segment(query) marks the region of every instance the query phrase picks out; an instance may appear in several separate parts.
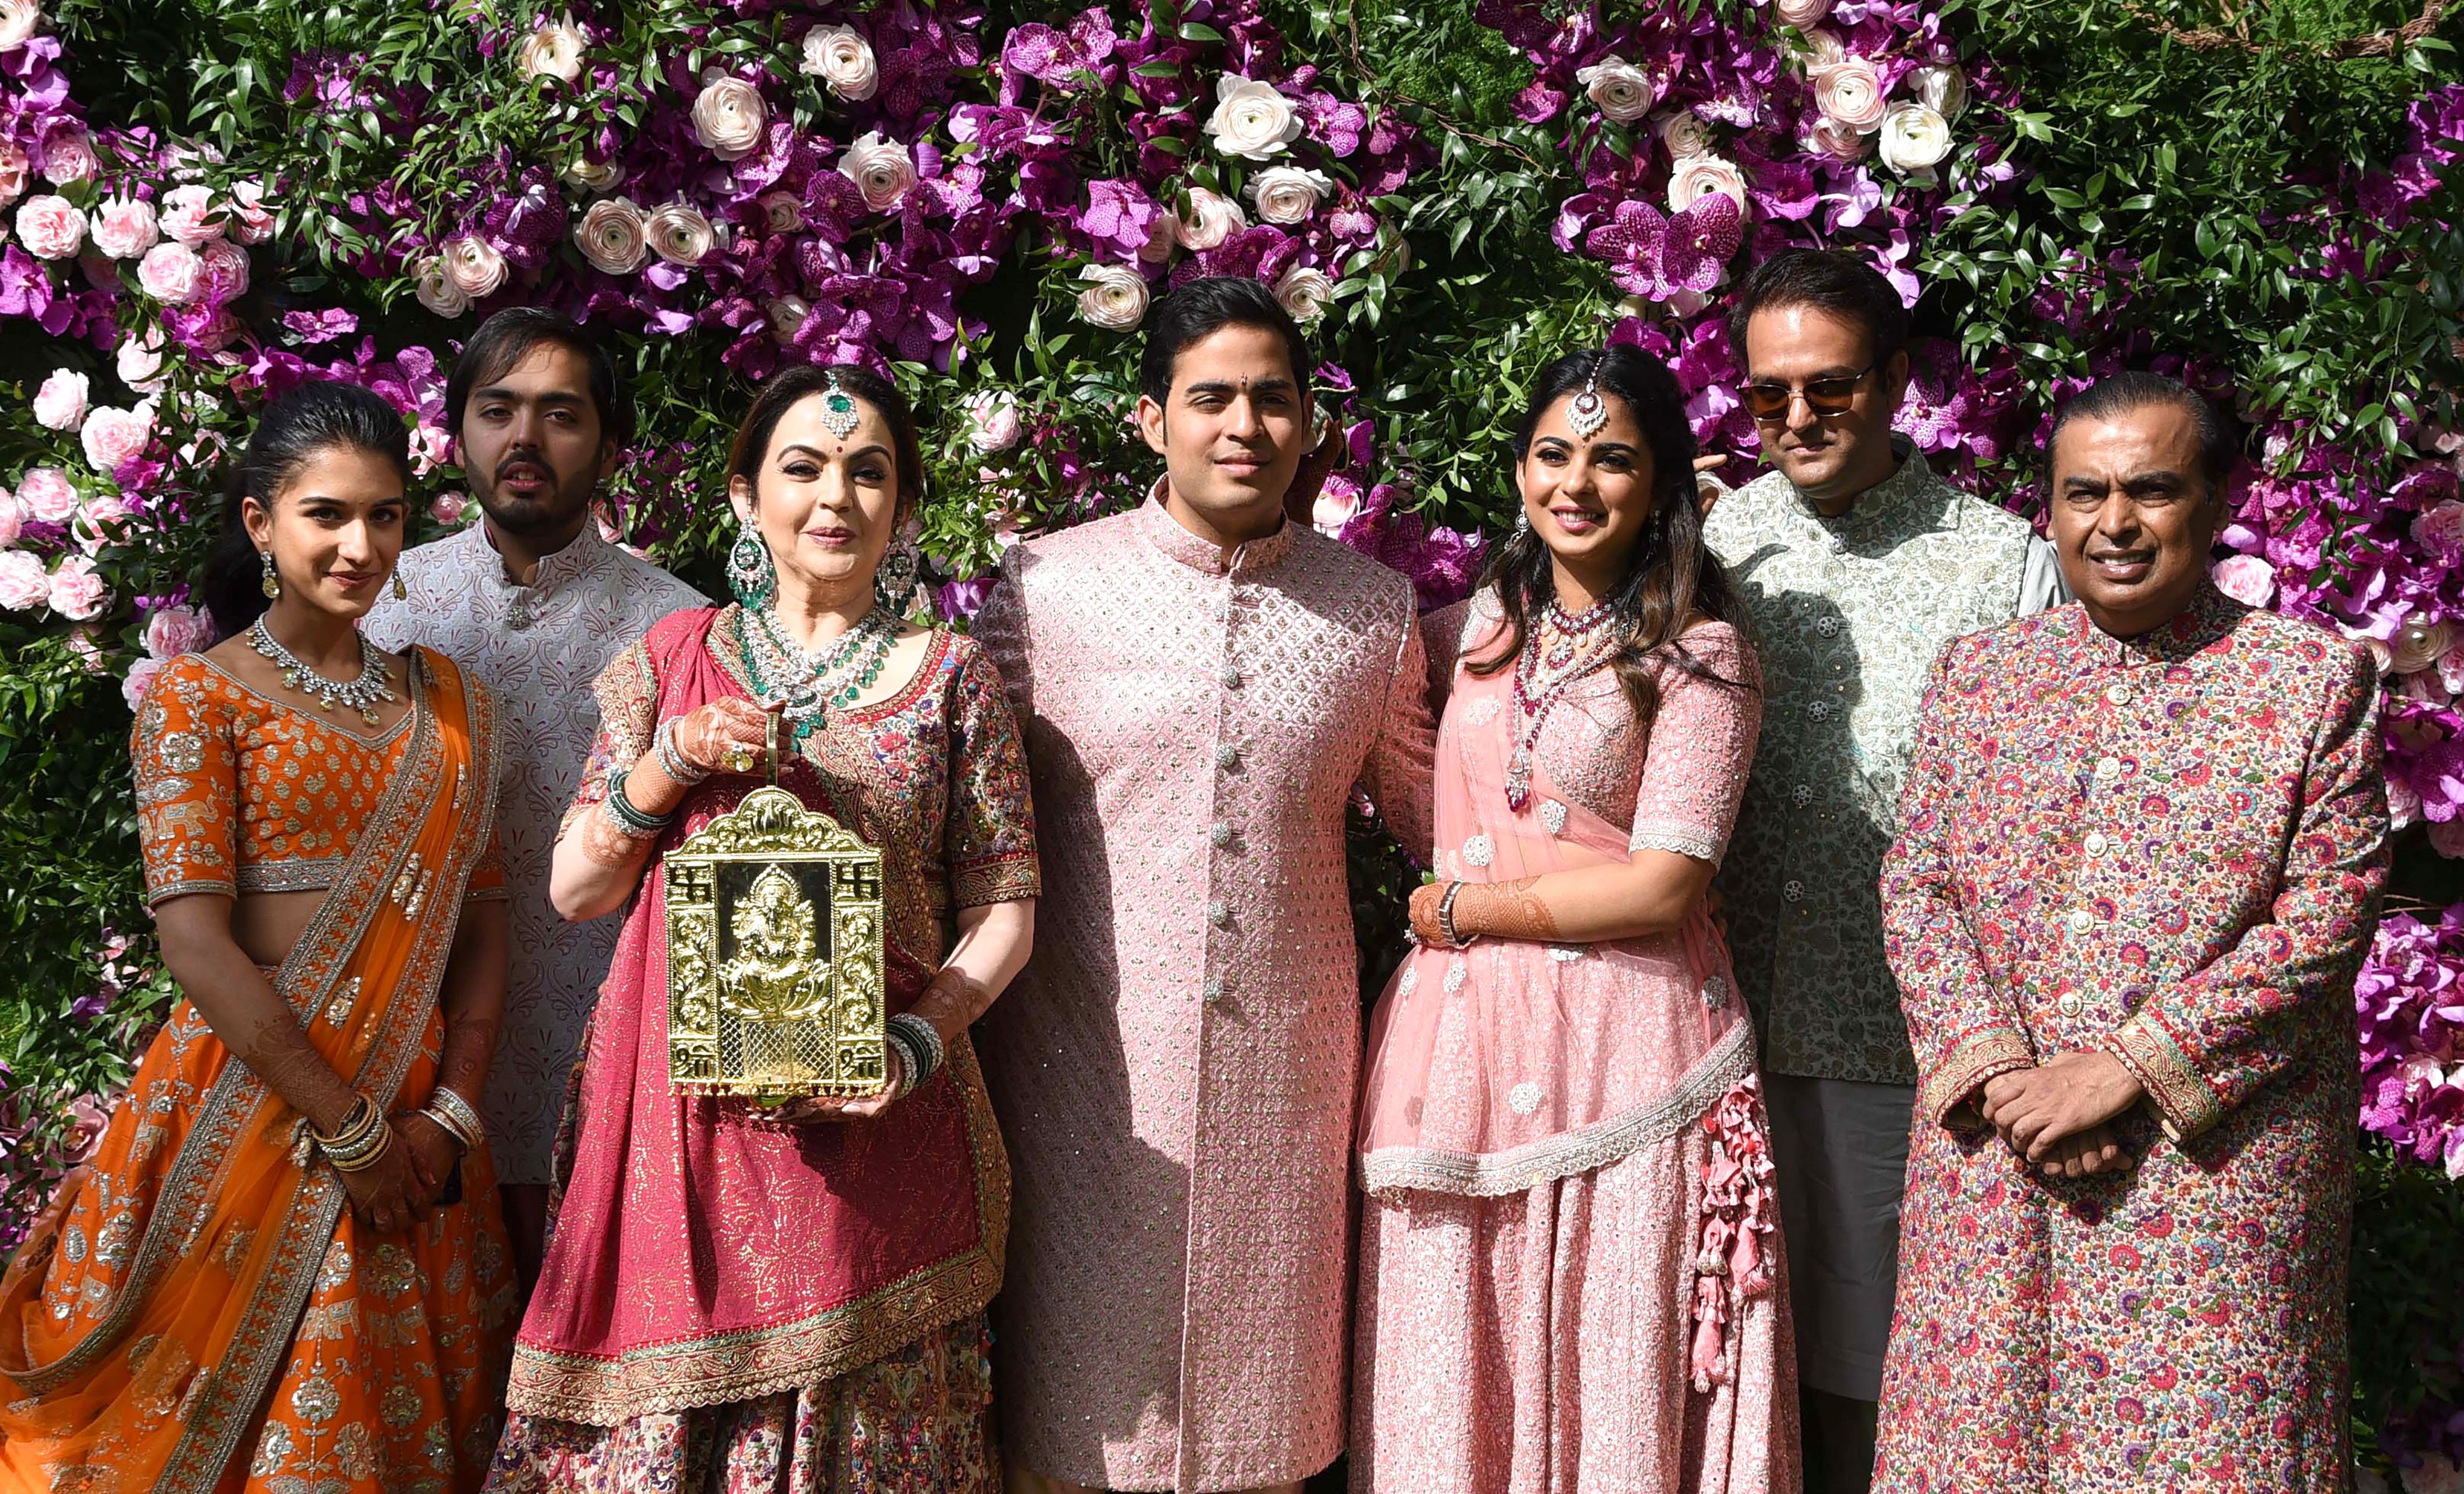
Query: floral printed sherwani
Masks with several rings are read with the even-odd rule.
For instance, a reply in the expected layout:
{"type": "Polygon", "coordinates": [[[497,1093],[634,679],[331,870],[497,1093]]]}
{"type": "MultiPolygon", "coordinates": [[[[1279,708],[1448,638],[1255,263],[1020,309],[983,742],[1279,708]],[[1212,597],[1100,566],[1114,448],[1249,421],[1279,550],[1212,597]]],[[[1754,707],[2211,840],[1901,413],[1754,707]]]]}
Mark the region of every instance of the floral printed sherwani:
{"type": "Polygon", "coordinates": [[[2237,604],[2210,589],[2175,620],[2135,641],[2105,636],[2074,605],[1957,641],[1936,664],[1883,888],[1888,953],[1902,984],[1921,1086],[1906,1187],[1898,1310],[1884,1378],[1876,1489],[1895,1491],[2341,1491],[2349,1485],[2345,1296],[2357,1083],[2350,1000],[2387,867],[2375,673],[2366,654],[2320,628],[2237,604]],[[2055,1182],[2025,1171],[1975,1112],[1983,1081],[2063,1051],[2092,1048],[2120,1057],[2148,1094],[2115,1124],[2140,1165],[2123,1175],[2055,1182]]]}

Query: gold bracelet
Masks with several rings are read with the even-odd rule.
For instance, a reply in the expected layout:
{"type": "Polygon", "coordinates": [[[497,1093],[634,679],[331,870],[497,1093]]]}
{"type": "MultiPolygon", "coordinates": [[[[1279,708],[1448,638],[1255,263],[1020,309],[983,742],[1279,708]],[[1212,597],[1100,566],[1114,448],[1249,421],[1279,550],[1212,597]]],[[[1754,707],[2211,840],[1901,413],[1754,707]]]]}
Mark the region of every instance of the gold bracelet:
{"type": "Polygon", "coordinates": [[[391,1147],[392,1133],[390,1125],[385,1125],[379,1130],[374,1147],[364,1153],[346,1159],[330,1152],[326,1153],[328,1160],[338,1171],[348,1174],[366,1170],[376,1165],[391,1147]]]}
{"type": "Polygon", "coordinates": [[[469,1102],[448,1087],[438,1085],[422,1112],[428,1114],[459,1142],[466,1153],[477,1149],[485,1136],[484,1122],[469,1102]]]}
{"type": "Polygon", "coordinates": [[[359,1095],[353,1108],[335,1133],[328,1135],[310,1126],[309,1134],[322,1153],[345,1171],[363,1166],[383,1150],[389,1136],[389,1129],[384,1116],[366,1096],[359,1095]]]}

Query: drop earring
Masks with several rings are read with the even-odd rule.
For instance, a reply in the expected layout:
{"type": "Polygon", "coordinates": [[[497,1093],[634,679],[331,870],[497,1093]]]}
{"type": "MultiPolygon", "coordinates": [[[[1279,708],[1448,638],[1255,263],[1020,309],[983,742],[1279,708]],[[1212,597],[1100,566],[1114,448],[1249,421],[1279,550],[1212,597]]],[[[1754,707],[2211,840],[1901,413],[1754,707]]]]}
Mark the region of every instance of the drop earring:
{"type": "Polygon", "coordinates": [[[739,535],[730,551],[726,569],[731,591],[745,609],[758,612],[767,608],[776,593],[776,571],[769,552],[748,516],[739,517],[739,535]]]}
{"type": "Polygon", "coordinates": [[[275,560],[269,549],[261,552],[262,570],[260,586],[263,596],[270,601],[278,599],[282,593],[275,560]]]}
{"type": "Polygon", "coordinates": [[[390,589],[392,598],[397,601],[407,600],[407,588],[400,575],[398,567],[392,574],[390,581],[390,589]]]}

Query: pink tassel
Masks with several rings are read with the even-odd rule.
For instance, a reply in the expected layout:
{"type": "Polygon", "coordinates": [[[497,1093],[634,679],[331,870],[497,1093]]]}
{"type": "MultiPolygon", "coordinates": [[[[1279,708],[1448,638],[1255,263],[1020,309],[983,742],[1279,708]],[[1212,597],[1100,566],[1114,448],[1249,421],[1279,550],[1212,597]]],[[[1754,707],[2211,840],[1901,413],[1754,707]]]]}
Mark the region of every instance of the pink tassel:
{"type": "Polygon", "coordinates": [[[1693,1388],[1704,1393],[1731,1379],[1733,1372],[1724,1352],[1731,1305],[1771,1291],[1773,1284],[1762,1240],[1772,1228],[1772,1167],[1760,1108],[1758,1080],[1750,1075],[1729,1090],[1704,1117],[1703,1125],[1714,1139],[1713,1156],[1703,1166],[1704,1205],[1693,1308],[1696,1325],[1689,1359],[1693,1388]]]}

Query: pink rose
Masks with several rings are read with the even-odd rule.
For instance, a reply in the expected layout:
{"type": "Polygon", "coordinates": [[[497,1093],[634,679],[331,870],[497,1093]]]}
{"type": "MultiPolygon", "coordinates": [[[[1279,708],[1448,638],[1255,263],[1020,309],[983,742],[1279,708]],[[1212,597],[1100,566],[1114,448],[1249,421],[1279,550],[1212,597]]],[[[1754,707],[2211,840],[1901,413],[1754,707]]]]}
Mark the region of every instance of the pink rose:
{"type": "Polygon", "coordinates": [[[202,298],[215,304],[224,304],[245,294],[250,282],[250,260],[247,251],[226,238],[209,241],[197,252],[201,273],[200,279],[202,298]]]}
{"type": "Polygon", "coordinates": [[[152,434],[153,412],[149,405],[141,405],[132,410],[101,406],[90,411],[79,437],[89,464],[101,475],[110,476],[121,464],[143,452],[152,434]]]}
{"type": "Polygon", "coordinates": [[[155,660],[168,660],[208,647],[212,641],[212,626],[206,615],[197,609],[179,606],[166,606],[149,615],[143,635],[144,647],[155,660]]]}
{"type": "Polygon", "coordinates": [[[100,1144],[107,1128],[109,1118],[108,1110],[96,1095],[79,1095],[68,1108],[69,1128],[62,1137],[69,1166],[77,1166],[89,1161],[100,1144]]]}
{"type": "Polygon", "coordinates": [[[73,533],[79,549],[89,556],[97,554],[104,547],[124,541],[129,510],[121,497],[113,493],[100,493],[86,500],[73,525],[73,533]]]}
{"type": "Polygon", "coordinates": [[[117,260],[140,257],[161,240],[157,210],[146,201],[122,196],[107,199],[97,208],[90,227],[93,245],[101,253],[117,260]]]}
{"type": "Polygon", "coordinates": [[[23,505],[13,496],[0,489],[0,551],[5,551],[14,545],[21,532],[25,512],[23,505]]]}
{"type": "Polygon", "coordinates": [[[275,226],[275,215],[262,206],[264,191],[263,184],[253,181],[241,181],[231,187],[231,215],[229,224],[229,236],[235,242],[245,246],[261,243],[272,235],[275,226]]]}
{"type": "Polygon", "coordinates": [[[166,306],[186,306],[197,300],[204,287],[203,262],[196,252],[179,241],[157,244],[140,260],[137,276],[141,289],[166,306]]]}
{"type": "Polygon", "coordinates": [[[50,581],[40,558],[28,551],[11,549],[0,552],[0,607],[18,612],[33,610],[46,603],[50,593],[50,581]]]}
{"type": "Polygon", "coordinates": [[[27,186],[31,164],[26,151],[12,142],[0,140],[0,207],[4,207],[21,195],[27,186]]]}
{"type": "Polygon", "coordinates": [[[56,468],[39,467],[27,470],[20,479],[17,495],[28,516],[40,522],[55,524],[65,523],[77,509],[78,495],[66,474],[56,468]]]}
{"type": "Polygon", "coordinates": [[[28,252],[39,259],[57,260],[74,257],[83,244],[86,229],[85,214],[63,198],[50,193],[29,198],[18,209],[15,222],[18,238],[28,252]]]}
{"type": "Polygon", "coordinates": [[[1023,430],[1017,396],[1005,389],[988,388],[979,390],[967,397],[963,405],[965,432],[971,446],[979,452],[990,453],[1005,450],[1017,444],[1023,430]]]}
{"type": "Polygon", "coordinates": [[[83,424],[87,412],[89,388],[86,374],[60,367],[53,371],[38,389],[33,401],[33,412],[37,424],[52,430],[76,431],[83,424]]]}
{"type": "Polygon", "coordinates": [[[42,173],[54,185],[66,186],[89,180],[99,172],[99,166],[89,133],[83,127],[68,126],[50,129],[41,143],[42,173]]]}
{"type": "Polygon", "coordinates": [[[48,602],[54,611],[72,621],[88,621],[100,615],[110,601],[108,590],[85,556],[74,555],[62,559],[48,579],[48,602]]]}
{"type": "Polygon", "coordinates": [[[214,210],[209,188],[192,185],[175,188],[164,196],[159,214],[162,231],[179,243],[193,249],[223,235],[225,226],[222,216],[214,210]]]}
{"type": "Polygon", "coordinates": [[[135,660],[123,680],[122,689],[123,697],[132,713],[140,709],[154,681],[164,667],[165,661],[158,658],[147,657],[135,660]]]}
{"type": "Polygon", "coordinates": [[[462,519],[467,500],[463,494],[454,493],[439,494],[431,502],[429,511],[432,517],[440,524],[455,524],[462,519]]]}
{"type": "Polygon", "coordinates": [[[159,377],[163,363],[162,339],[159,330],[148,329],[142,336],[133,332],[123,335],[115,352],[115,371],[124,384],[141,393],[159,392],[168,381],[159,377]]]}
{"type": "Polygon", "coordinates": [[[2410,527],[2411,538],[2442,560],[2452,564],[2464,560],[2464,502],[2448,498],[2418,515],[2410,527]]]}
{"type": "Polygon", "coordinates": [[[2218,588],[2228,596],[2252,606],[2265,607],[2272,599],[2276,588],[2276,576],[2273,566],[2259,556],[2237,555],[2217,562],[2211,568],[2211,577],[2218,588]]]}
{"type": "Polygon", "coordinates": [[[414,427],[410,440],[410,457],[414,476],[423,476],[451,459],[452,438],[447,430],[422,422],[414,427]]]}

